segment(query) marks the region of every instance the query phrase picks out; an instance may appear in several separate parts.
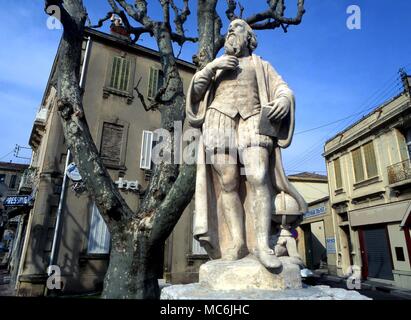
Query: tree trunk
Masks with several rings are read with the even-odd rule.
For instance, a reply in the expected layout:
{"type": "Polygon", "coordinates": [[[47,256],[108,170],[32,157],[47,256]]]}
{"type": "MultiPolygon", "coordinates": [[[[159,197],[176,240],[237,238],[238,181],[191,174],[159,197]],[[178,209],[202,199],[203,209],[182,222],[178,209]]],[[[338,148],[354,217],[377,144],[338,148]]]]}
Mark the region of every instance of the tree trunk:
{"type": "Polygon", "coordinates": [[[112,238],[112,246],[109,267],[106,274],[102,298],[117,299],[157,299],[160,294],[158,283],[158,274],[156,269],[151,267],[158,261],[158,256],[151,254],[147,231],[130,230],[127,226],[127,230],[117,232],[112,238]]]}

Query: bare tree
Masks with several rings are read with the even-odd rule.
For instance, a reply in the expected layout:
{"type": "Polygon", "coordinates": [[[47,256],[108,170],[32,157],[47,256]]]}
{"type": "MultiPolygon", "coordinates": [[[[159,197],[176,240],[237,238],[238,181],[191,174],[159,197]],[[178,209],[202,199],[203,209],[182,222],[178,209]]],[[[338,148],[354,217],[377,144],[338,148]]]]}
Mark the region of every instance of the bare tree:
{"type": "MultiPolygon", "coordinates": [[[[160,294],[155,266],[163,259],[160,249],[178,221],[182,213],[191,200],[194,192],[195,180],[195,165],[177,164],[162,162],[156,165],[143,199],[137,213],[131,210],[121,196],[104,166],[91,136],[83,111],[81,91],[79,85],[79,73],[81,61],[81,50],[87,13],[82,0],[45,0],[46,9],[53,4],[59,8],[64,29],[58,60],[58,106],[68,147],[72,152],[85,183],[108,227],[112,237],[112,246],[109,266],[105,279],[103,293],[103,298],[158,298],[160,294]]],[[[148,14],[147,0],[135,0],[133,6],[125,0],[107,0],[111,10],[96,26],[100,26],[115,13],[121,17],[128,32],[134,36],[133,42],[137,41],[142,34],[148,34],[156,40],[164,77],[164,85],[156,95],[154,104],[146,108],[155,108],[161,113],[161,127],[172,133],[174,121],[184,121],[185,96],[183,90],[183,84],[178,72],[173,43],[177,43],[181,46],[187,41],[198,42],[198,51],[193,59],[200,70],[213,59],[223,46],[225,35],[221,33],[222,27],[222,20],[216,9],[218,0],[197,0],[198,37],[188,37],[185,33],[184,24],[190,15],[189,0],[182,0],[182,8],[177,7],[174,0],[158,0],[162,8],[164,18],[160,21],[153,20],[148,14]],[[130,17],[138,26],[133,26],[130,22],[130,17]]],[[[267,10],[244,19],[256,30],[281,28],[286,32],[289,25],[296,25],[301,22],[304,12],[304,0],[297,0],[298,10],[295,18],[285,18],[285,0],[269,0],[267,10]]],[[[226,18],[232,20],[242,16],[244,8],[234,0],[227,0],[226,18]]],[[[165,142],[173,153],[173,137],[165,142]]],[[[139,93],[140,98],[145,105],[144,97],[139,93]]]]}

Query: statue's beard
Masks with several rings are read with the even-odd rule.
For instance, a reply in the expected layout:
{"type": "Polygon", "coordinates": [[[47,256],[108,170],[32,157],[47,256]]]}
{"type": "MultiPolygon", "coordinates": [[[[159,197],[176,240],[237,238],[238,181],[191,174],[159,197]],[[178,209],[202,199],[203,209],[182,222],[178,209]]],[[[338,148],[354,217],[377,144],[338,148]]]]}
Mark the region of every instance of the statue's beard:
{"type": "Polygon", "coordinates": [[[242,55],[246,52],[247,48],[247,40],[245,36],[241,35],[229,34],[226,39],[224,47],[225,49],[225,54],[234,56],[238,57],[242,55]]]}

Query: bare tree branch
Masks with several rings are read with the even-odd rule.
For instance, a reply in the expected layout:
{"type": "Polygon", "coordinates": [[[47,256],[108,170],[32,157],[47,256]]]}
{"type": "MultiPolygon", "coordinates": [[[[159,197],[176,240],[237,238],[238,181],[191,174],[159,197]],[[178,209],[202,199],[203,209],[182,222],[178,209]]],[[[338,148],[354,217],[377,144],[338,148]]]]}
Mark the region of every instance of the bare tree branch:
{"type": "Polygon", "coordinates": [[[134,7],[129,4],[126,0],[116,0],[117,2],[127,13],[129,15],[138,22],[144,26],[144,27],[152,32],[154,28],[155,24],[153,20],[147,15],[147,2],[144,0],[135,0],[135,3],[134,7]]]}
{"type": "Polygon", "coordinates": [[[162,7],[163,11],[163,22],[169,26],[170,26],[170,0],[159,0],[160,3],[162,7]]]}
{"type": "Polygon", "coordinates": [[[104,22],[105,22],[111,19],[114,13],[113,11],[109,11],[105,17],[101,19],[100,19],[96,25],[91,25],[88,27],[93,28],[101,28],[103,26],[104,22]]]}
{"type": "Polygon", "coordinates": [[[144,95],[140,92],[138,88],[140,83],[142,79],[142,77],[140,77],[140,78],[137,83],[137,84],[134,89],[136,92],[140,101],[142,104],[146,112],[147,111],[151,110],[156,107],[156,104],[151,104],[149,105],[146,103],[144,95]]]}
{"type": "Polygon", "coordinates": [[[246,19],[247,23],[254,29],[258,30],[269,29],[273,29],[282,26],[284,31],[286,32],[289,25],[297,25],[301,23],[303,16],[305,12],[304,5],[305,0],[297,0],[297,12],[295,18],[288,18],[284,16],[285,10],[284,0],[269,0],[267,1],[269,9],[263,12],[254,15],[246,19]]]}
{"type": "Polygon", "coordinates": [[[227,18],[231,21],[237,19],[238,19],[238,17],[235,13],[235,11],[237,7],[237,1],[235,0],[227,0],[227,9],[225,13],[226,13],[227,18]]]}

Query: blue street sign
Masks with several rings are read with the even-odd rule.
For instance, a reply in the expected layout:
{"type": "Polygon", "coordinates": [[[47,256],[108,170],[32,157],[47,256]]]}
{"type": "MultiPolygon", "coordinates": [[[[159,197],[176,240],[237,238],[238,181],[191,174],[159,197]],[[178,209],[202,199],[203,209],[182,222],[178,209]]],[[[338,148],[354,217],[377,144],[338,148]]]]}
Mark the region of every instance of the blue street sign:
{"type": "Polygon", "coordinates": [[[32,206],[33,200],[32,196],[30,195],[17,195],[15,196],[8,196],[3,202],[4,207],[15,207],[32,206]]]}

